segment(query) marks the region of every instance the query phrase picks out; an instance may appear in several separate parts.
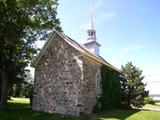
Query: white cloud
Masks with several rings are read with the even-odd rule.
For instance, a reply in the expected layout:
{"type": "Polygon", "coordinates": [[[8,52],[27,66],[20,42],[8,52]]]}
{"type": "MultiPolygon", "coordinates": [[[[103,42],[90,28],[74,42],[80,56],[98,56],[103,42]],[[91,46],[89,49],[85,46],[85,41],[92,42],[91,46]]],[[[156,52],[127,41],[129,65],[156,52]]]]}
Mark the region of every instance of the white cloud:
{"type": "Polygon", "coordinates": [[[131,52],[143,49],[145,47],[141,45],[133,45],[135,46],[130,46],[124,47],[120,49],[120,53],[121,55],[126,54],[130,52],[131,52]]]}
{"type": "Polygon", "coordinates": [[[143,72],[143,74],[145,77],[143,81],[145,83],[147,83],[146,89],[149,90],[150,94],[159,94],[160,92],[160,68],[145,68],[143,72]]]}
{"type": "Polygon", "coordinates": [[[158,82],[147,83],[146,90],[149,90],[149,94],[160,94],[160,86],[159,88],[160,84],[160,81],[158,82]]]}
{"type": "MultiPolygon", "coordinates": [[[[97,15],[94,19],[93,22],[97,23],[98,22],[105,21],[113,18],[119,13],[116,11],[109,11],[109,12],[102,14],[97,15]]],[[[91,15],[92,14],[93,16],[93,12],[97,9],[102,7],[104,3],[104,0],[97,0],[95,3],[91,2],[89,4],[89,8],[88,9],[91,15]]],[[[79,29],[86,30],[87,30],[87,28],[89,25],[89,19],[88,22],[82,23],[79,27],[79,29]]]]}
{"type": "MultiPolygon", "coordinates": [[[[110,12],[103,14],[100,15],[96,17],[94,21],[97,22],[105,21],[111,19],[117,15],[119,13],[116,11],[110,11],[110,12]]],[[[87,22],[82,24],[78,27],[83,30],[87,30],[88,25],[89,27],[89,22],[87,22]]],[[[89,21],[89,20],[88,19],[88,21],[89,21]]]]}
{"type": "Polygon", "coordinates": [[[144,46],[140,45],[136,46],[133,46],[132,49],[134,51],[139,50],[144,48],[144,46]]]}
{"type": "Polygon", "coordinates": [[[97,19],[98,23],[100,21],[104,21],[109,20],[115,17],[118,13],[117,11],[111,11],[106,13],[105,13],[98,16],[97,19]]]}
{"type": "Polygon", "coordinates": [[[103,4],[103,0],[97,0],[93,7],[95,8],[93,9],[97,9],[100,8],[103,4]]]}
{"type": "Polygon", "coordinates": [[[95,3],[91,2],[89,4],[89,8],[88,9],[91,14],[97,9],[101,7],[103,4],[103,0],[97,0],[95,3]]]}
{"type": "Polygon", "coordinates": [[[131,47],[124,47],[120,49],[120,52],[123,53],[128,53],[131,49],[131,47]]]}
{"type": "Polygon", "coordinates": [[[160,81],[160,69],[153,69],[149,70],[145,70],[144,73],[145,77],[144,82],[149,83],[160,81]]]}

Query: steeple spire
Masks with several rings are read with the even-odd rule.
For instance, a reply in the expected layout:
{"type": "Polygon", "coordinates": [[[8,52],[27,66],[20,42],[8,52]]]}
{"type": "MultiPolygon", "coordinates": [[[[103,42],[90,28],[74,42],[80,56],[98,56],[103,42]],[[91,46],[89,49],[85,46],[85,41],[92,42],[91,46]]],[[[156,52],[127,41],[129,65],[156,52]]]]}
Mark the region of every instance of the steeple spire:
{"type": "Polygon", "coordinates": [[[90,24],[89,28],[92,29],[94,29],[93,20],[92,19],[92,15],[90,15],[90,24]]]}
{"type": "Polygon", "coordinates": [[[90,15],[90,18],[89,29],[87,30],[88,38],[87,40],[94,40],[95,42],[96,38],[96,30],[94,28],[92,17],[92,15],[90,15]]]}
{"type": "Polygon", "coordinates": [[[97,55],[99,55],[99,47],[101,46],[96,40],[96,30],[95,30],[92,18],[92,15],[90,15],[90,20],[89,27],[87,31],[88,36],[87,39],[87,40],[83,45],[94,54],[97,55]]]}

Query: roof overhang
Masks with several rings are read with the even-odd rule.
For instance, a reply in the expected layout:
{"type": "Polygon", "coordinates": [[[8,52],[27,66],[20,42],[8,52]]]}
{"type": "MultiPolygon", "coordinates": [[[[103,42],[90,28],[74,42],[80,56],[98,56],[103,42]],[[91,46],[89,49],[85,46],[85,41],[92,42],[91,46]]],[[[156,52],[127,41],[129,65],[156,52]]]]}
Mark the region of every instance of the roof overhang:
{"type": "Polygon", "coordinates": [[[83,56],[87,57],[93,61],[94,61],[100,64],[103,64],[118,72],[120,72],[120,70],[113,66],[101,57],[93,54],[86,48],[83,46],[79,44],[74,40],[67,36],[61,32],[59,32],[54,29],[49,38],[44,45],[42,49],[35,59],[32,61],[31,66],[32,67],[36,67],[36,66],[39,61],[41,57],[45,52],[48,47],[52,41],[56,36],[57,35],[59,36],[64,40],[71,46],[77,50],[81,53],[82,53],[83,56]]]}
{"type": "Polygon", "coordinates": [[[93,44],[94,43],[98,45],[98,46],[102,46],[95,40],[87,40],[87,41],[82,44],[84,45],[93,44]]]}

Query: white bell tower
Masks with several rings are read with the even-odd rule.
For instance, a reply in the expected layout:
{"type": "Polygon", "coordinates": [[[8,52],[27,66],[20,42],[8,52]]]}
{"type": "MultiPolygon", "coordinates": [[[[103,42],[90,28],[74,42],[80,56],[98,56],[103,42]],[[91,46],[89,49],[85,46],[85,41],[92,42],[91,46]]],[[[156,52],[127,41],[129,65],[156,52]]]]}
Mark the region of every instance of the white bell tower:
{"type": "Polygon", "coordinates": [[[101,45],[95,40],[97,40],[96,37],[96,30],[94,28],[92,17],[92,15],[90,15],[90,22],[89,27],[87,31],[87,35],[88,35],[87,41],[83,44],[89,51],[96,55],[99,55],[99,48],[101,45]]]}

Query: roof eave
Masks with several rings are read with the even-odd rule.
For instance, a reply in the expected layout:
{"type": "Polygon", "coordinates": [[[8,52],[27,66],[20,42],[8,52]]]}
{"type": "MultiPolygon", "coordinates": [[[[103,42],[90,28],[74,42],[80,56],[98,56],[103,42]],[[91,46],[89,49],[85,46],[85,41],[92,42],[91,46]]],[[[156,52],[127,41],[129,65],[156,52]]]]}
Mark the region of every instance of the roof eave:
{"type": "MultiPolygon", "coordinates": [[[[63,35],[59,32],[54,29],[49,38],[44,45],[42,49],[35,59],[36,60],[33,60],[32,64],[31,62],[31,67],[36,67],[37,64],[41,57],[44,53],[48,46],[51,41],[52,43],[52,38],[54,38],[54,35],[58,34],[62,39],[63,39],[70,45],[74,48],[76,49],[84,55],[96,61],[101,64],[103,64],[118,72],[120,72],[120,70],[119,70],[113,66],[109,64],[109,63],[104,60],[100,60],[100,58],[99,58],[88,51],[84,49],[80,48],[79,47],[79,46],[74,45],[70,40],[69,38],[65,37],[66,35],[65,36],[63,35]]],[[[78,44],[77,42],[76,44],[78,44]]]]}

